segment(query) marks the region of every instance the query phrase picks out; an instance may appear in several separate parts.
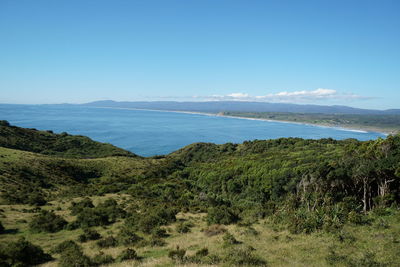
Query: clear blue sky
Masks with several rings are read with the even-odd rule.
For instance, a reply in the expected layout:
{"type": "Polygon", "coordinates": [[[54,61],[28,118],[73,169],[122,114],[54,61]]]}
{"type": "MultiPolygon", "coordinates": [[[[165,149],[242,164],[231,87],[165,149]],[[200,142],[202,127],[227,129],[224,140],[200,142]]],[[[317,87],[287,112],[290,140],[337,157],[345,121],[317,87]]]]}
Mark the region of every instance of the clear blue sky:
{"type": "Polygon", "coordinates": [[[79,103],[103,99],[126,100],[193,100],[197,101],[230,99],[325,104],[341,104],[359,107],[376,108],[400,108],[400,0],[336,0],[294,1],[280,0],[270,1],[241,0],[158,0],[125,1],[115,0],[59,0],[0,0],[0,103],[79,103]]]}

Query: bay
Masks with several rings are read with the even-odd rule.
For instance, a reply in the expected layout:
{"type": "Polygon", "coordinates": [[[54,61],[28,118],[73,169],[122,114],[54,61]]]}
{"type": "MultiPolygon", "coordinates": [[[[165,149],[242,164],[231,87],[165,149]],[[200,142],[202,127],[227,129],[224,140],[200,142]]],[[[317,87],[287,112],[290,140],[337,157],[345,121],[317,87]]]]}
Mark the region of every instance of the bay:
{"type": "Polygon", "coordinates": [[[88,107],[77,105],[20,105],[0,104],[0,120],[7,120],[12,124],[20,127],[33,128],[41,130],[52,130],[57,133],[66,132],[73,134],[87,136],[97,141],[110,143],[142,156],[149,156],[167,154],[194,142],[210,142],[218,144],[231,142],[237,144],[247,140],[264,139],[273,139],[283,137],[297,137],[311,139],[330,138],[339,139],[355,138],[359,140],[368,140],[386,136],[382,133],[358,131],[336,128],[281,122],[264,121],[247,119],[174,112],[104,108],[88,107]]]}

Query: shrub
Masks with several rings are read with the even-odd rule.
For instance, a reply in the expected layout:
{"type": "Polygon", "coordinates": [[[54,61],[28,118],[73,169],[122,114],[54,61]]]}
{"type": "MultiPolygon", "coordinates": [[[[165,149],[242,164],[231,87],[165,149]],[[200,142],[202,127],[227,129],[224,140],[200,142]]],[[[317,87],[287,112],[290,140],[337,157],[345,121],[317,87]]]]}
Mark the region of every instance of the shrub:
{"type": "Polygon", "coordinates": [[[376,260],[375,254],[370,252],[367,252],[363,254],[363,255],[360,259],[352,260],[350,265],[353,266],[372,267],[378,267],[385,266],[384,264],[380,263],[376,260]]]}
{"type": "Polygon", "coordinates": [[[203,248],[201,249],[197,251],[196,250],[195,256],[203,257],[208,255],[209,253],[208,249],[207,248],[203,248]]]}
{"type": "Polygon", "coordinates": [[[186,250],[178,248],[180,247],[178,245],[177,248],[174,250],[169,251],[168,256],[171,259],[175,262],[183,263],[185,260],[185,258],[186,250]]]}
{"type": "Polygon", "coordinates": [[[221,225],[217,224],[215,224],[210,226],[204,230],[204,234],[209,237],[220,234],[225,233],[227,231],[225,227],[221,225]]]}
{"type": "Polygon", "coordinates": [[[134,245],[143,239],[135,233],[129,229],[125,227],[121,229],[117,236],[117,237],[119,244],[127,246],[134,245]]]}
{"type": "Polygon", "coordinates": [[[93,266],[94,265],[99,265],[110,264],[114,262],[116,260],[110,255],[104,254],[103,252],[99,252],[99,254],[96,254],[92,259],[93,266]]]}
{"type": "Polygon", "coordinates": [[[118,245],[118,241],[112,236],[108,236],[108,237],[103,238],[98,241],[97,242],[96,244],[101,248],[105,248],[114,247],[118,245]]]}
{"type": "Polygon", "coordinates": [[[228,265],[233,266],[239,265],[240,266],[244,265],[255,266],[266,266],[266,261],[253,253],[253,249],[249,247],[240,247],[235,246],[230,249],[225,257],[225,261],[228,265]]]}
{"type": "Polygon", "coordinates": [[[70,266],[88,267],[93,266],[93,264],[88,256],[85,255],[82,250],[80,246],[72,246],[62,251],[59,260],[59,266],[62,267],[72,267],[70,266]]]}
{"type": "Polygon", "coordinates": [[[341,263],[344,263],[344,265],[349,265],[347,256],[343,255],[341,255],[337,254],[333,248],[330,248],[329,254],[325,257],[326,262],[330,265],[336,266],[341,263]]]}
{"type": "Polygon", "coordinates": [[[107,214],[105,214],[98,210],[90,208],[85,208],[78,214],[76,222],[79,225],[83,228],[87,228],[95,226],[102,226],[110,224],[109,218],[107,214]]]}
{"type": "Polygon", "coordinates": [[[213,265],[217,264],[221,261],[220,257],[219,257],[215,255],[210,255],[208,250],[207,248],[203,248],[196,251],[196,253],[192,256],[190,256],[186,257],[186,261],[197,264],[202,264],[213,265]]]}
{"type": "Polygon", "coordinates": [[[166,245],[166,243],[162,238],[151,236],[147,242],[146,241],[147,245],[148,245],[152,247],[157,247],[157,246],[161,247],[166,245]]]}
{"type": "Polygon", "coordinates": [[[60,243],[55,247],[51,250],[51,253],[55,253],[58,254],[63,252],[64,251],[68,249],[80,249],[80,246],[75,242],[71,240],[67,240],[60,243]]]}
{"type": "Polygon", "coordinates": [[[43,194],[39,191],[34,191],[27,195],[27,199],[26,203],[31,205],[42,206],[46,204],[47,202],[43,194]]]}
{"type": "Polygon", "coordinates": [[[115,222],[117,218],[124,218],[126,215],[126,213],[114,199],[108,199],[103,202],[99,204],[96,208],[96,210],[104,214],[106,214],[111,222],[115,222]]]}
{"type": "Polygon", "coordinates": [[[154,228],[151,232],[152,236],[155,237],[160,238],[164,238],[169,236],[166,230],[162,228],[158,227],[154,228]]]}
{"type": "Polygon", "coordinates": [[[44,252],[40,247],[33,244],[23,238],[22,238],[17,241],[11,242],[2,242],[0,245],[0,266],[28,266],[41,264],[51,260],[53,258],[48,254],[44,253],[44,252]]]}
{"type": "Polygon", "coordinates": [[[208,224],[225,224],[225,225],[233,223],[237,221],[237,216],[236,216],[231,212],[229,208],[223,205],[221,206],[213,207],[208,210],[207,219],[208,224]]]}
{"type": "Polygon", "coordinates": [[[76,221],[72,221],[74,222],[70,222],[66,225],[65,229],[68,230],[75,230],[79,228],[80,226],[80,224],[76,221]]]}
{"type": "Polygon", "coordinates": [[[234,245],[241,243],[237,240],[236,239],[233,235],[228,232],[223,236],[223,246],[227,247],[233,245],[234,245]]]}
{"type": "Polygon", "coordinates": [[[249,236],[255,236],[259,235],[259,232],[255,229],[253,227],[249,226],[250,227],[246,227],[241,233],[241,234],[249,236]]]}
{"type": "Polygon", "coordinates": [[[156,228],[162,225],[166,225],[177,220],[175,216],[177,212],[175,209],[164,207],[166,206],[158,206],[149,208],[142,213],[146,215],[145,216],[133,213],[129,216],[125,222],[128,227],[132,227],[137,230],[142,231],[148,234],[152,232],[156,228]]]}
{"type": "Polygon", "coordinates": [[[390,226],[387,220],[383,218],[378,218],[374,224],[374,227],[378,229],[388,229],[390,226]]]}
{"type": "Polygon", "coordinates": [[[48,232],[53,233],[61,230],[67,225],[67,221],[66,221],[60,216],[55,214],[54,212],[42,210],[40,214],[36,215],[32,218],[32,220],[29,225],[30,229],[35,232],[48,232]]]}
{"type": "Polygon", "coordinates": [[[349,222],[353,224],[359,225],[368,223],[368,221],[365,215],[357,212],[355,211],[350,211],[347,216],[348,223],[349,222]]]}
{"type": "Polygon", "coordinates": [[[101,238],[101,236],[96,230],[88,228],[86,228],[83,230],[83,234],[79,235],[78,239],[80,243],[81,242],[85,242],[93,240],[97,240],[101,238]]]}
{"type": "Polygon", "coordinates": [[[72,202],[71,207],[70,205],[71,215],[76,215],[80,213],[86,208],[94,208],[93,202],[92,202],[90,198],[87,197],[85,198],[79,202],[75,203],[76,202],[72,202]]]}
{"type": "Polygon", "coordinates": [[[124,250],[123,250],[119,256],[117,258],[118,261],[120,262],[128,260],[139,260],[140,258],[137,254],[135,250],[128,248],[124,250]]]}
{"type": "Polygon", "coordinates": [[[179,233],[187,233],[191,231],[191,227],[193,227],[193,224],[189,222],[183,222],[179,223],[176,227],[176,231],[179,233]]]}
{"type": "Polygon", "coordinates": [[[336,234],[337,239],[341,242],[343,243],[344,242],[352,243],[355,242],[356,238],[350,233],[346,231],[343,230],[341,231],[340,232],[336,234]]]}

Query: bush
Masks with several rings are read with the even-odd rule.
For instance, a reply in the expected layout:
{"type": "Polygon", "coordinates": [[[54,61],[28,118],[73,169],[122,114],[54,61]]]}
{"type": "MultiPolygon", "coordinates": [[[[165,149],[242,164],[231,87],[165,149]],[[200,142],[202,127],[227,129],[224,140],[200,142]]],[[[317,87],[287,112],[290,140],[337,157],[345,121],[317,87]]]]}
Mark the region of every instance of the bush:
{"type": "Polygon", "coordinates": [[[363,255],[360,259],[352,260],[351,265],[352,266],[372,267],[380,267],[385,266],[384,264],[380,263],[376,260],[375,254],[370,252],[367,252],[363,254],[363,255]]]}
{"type": "Polygon", "coordinates": [[[95,226],[104,226],[110,224],[109,218],[107,214],[105,214],[98,210],[90,208],[85,208],[78,214],[76,222],[79,226],[83,228],[87,228],[95,226]]]}
{"type": "Polygon", "coordinates": [[[344,242],[352,243],[355,242],[356,238],[350,233],[346,231],[343,230],[341,231],[340,232],[336,234],[337,239],[341,242],[343,243],[344,242]]]}
{"type": "Polygon", "coordinates": [[[104,254],[103,252],[99,252],[99,254],[95,255],[92,259],[93,266],[94,265],[99,265],[110,264],[114,262],[116,260],[110,255],[104,254]]]}
{"type": "Polygon", "coordinates": [[[166,225],[177,220],[175,216],[177,212],[175,209],[168,208],[164,206],[158,206],[149,208],[143,212],[143,214],[132,213],[125,221],[125,224],[130,228],[149,234],[156,228],[162,225],[166,225]]]}
{"type": "Polygon", "coordinates": [[[42,206],[46,204],[47,202],[43,194],[39,191],[34,191],[27,195],[27,204],[39,206],[42,206]]]}
{"type": "Polygon", "coordinates": [[[177,262],[181,263],[185,262],[185,258],[186,250],[178,248],[180,247],[178,245],[177,248],[174,250],[169,251],[168,256],[171,259],[175,262],[177,262]]]}
{"type": "Polygon", "coordinates": [[[197,251],[196,250],[195,256],[203,257],[208,255],[209,253],[208,249],[207,248],[203,248],[201,249],[197,251]]]}
{"type": "Polygon", "coordinates": [[[97,241],[97,243],[98,247],[103,248],[116,247],[118,245],[118,241],[112,236],[109,236],[104,238],[97,241]]]}
{"type": "Polygon", "coordinates": [[[224,225],[230,224],[236,222],[238,218],[231,212],[229,208],[223,205],[221,206],[213,207],[208,210],[207,219],[208,224],[226,224],[224,225]]]}
{"type": "Polygon", "coordinates": [[[60,216],[55,214],[54,212],[42,210],[40,214],[36,215],[32,218],[32,220],[29,225],[30,229],[35,232],[48,232],[52,233],[57,232],[61,230],[67,225],[67,221],[66,221],[60,216]]]}
{"type": "Polygon", "coordinates": [[[117,258],[118,261],[120,262],[128,260],[139,260],[140,258],[137,254],[135,250],[128,248],[121,252],[121,253],[117,258]]]}
{"type": "Polygon", "coordinates": [[[52,252],[50,253],[54,253],[59,254],[68,249],[80,249],[80,246],[75,242],[71,240],[67,240],[60,243],[50,251],[52,252]]]}
{"type": "Polygon", "coordinates": [[[28,266],[42,264],[53,259],[49,254],[44,253],[44,251],[40,247],[33,244],[27,241],[23,237],[17,241],[13,242],[2,242],[0,245],[0,266],[28,266]]]}
{"type": "Polygon", "coordinates": [[[187,233],[191,231],[191,227],[193,227],[193,224],[189,222],[183,222],[179,223],[176,227],[176,231],[179,233],[187,233]]]}
{"type": "Polygon", "coordinates": [[[378,229],[388,229],[390,226],[387,220],[383,218],[378,218],[374,224],[374,227],[378,229]]]}
{"type": "Polygon", "coordinates": [[[119,244],[127,246],[134,245],[136,244],[143,239],[144,238],[142,238],[132,231],[125,227],[121,229],[117,236],[117,237],[119,244]]]}
{"type": "Polygon", "coordinates": [[[207,248],[203,248],[196,251],[196,253],[192,256],[186,257],[186,261],[197,264],[202,264],[213,265],[217,264],[221,261],[220,257],[219,257],[215,255],[210,255],[209,252],[207,248]]]}
{"type": "Polygon", "coordinates": [[[70,208],[69,208],[71,211],[71,215],[77,215],[82,212],[85,208],[94,208],[93,202],[92,202],[90,198],[87,197],[85,198],[79,202],[75,203],[76,202],[72,202],[70,208]]]}
{"type": "Polygon", "coordinates": [[[338,252],[337,254],[333,248],[330,248],[329,254],[325,257],[326,262],[330,265],[336,266],[341,263],[344,263],[344,265],[349,265],[347,256],[343,255],[339,255],[338,252]]]}
{"type": "Polygon", "coordinates": [[[355,211],[350,211],[347,216],[347,221],[353,224],[362,225],[360,224],[365,224],[369,221],[366,218],[366,216],[362,214],[355,211]]]}
{"type": "Polygon", "coordinates": [[[96,210],[104,214],[106,214],[111,222],[115,222],[118,218],[124,218],[126,215],[126,213],[114,199],[108,199],[103,202],[99,204],[96,208],[96,210]]]}
{"type": "Polygon", "coordinates": [[[258,256],[254,255],[253,250],[255,250],[249,247],[240,247],[235,246],[230,249],[227,254],[225,258],[225,261],[228,265],[233,266],[239,265],[240,266],[244,265],[255,266],[266,266],[266,261],[258,256]]]}
{"type": "Polygon", "coordinates": [[[101,238],[101,236],[96,230],[88,228],[86,228],[83,230],[83,234],[79,235],[78,240],[80,242],[85,242],[93,240],[97,240],[101,238]]]}
{"type": "Polygon", "coordinates": [[[220,234],[225,233],[227,231],[225,227],[221,225],[217,224],[215,224],[210,226],[204,230],[204,234],[209,237],[220,234]]]}
{"type": "Polygon", "coordinates": [[[71,230],[69,231],[74,230],[75,230],[79,228],[80,226],[80,224],[76,221],[72,221],[74,222],[70,222],[66,225],[65,229],[67,230],[71,230]]]}
{"type": "Polygon", "coordinates": [[[237,240],[236,239],[233,235],[228,232],[223,236],[223,245],[224,247],[228,247],[232,245],[240,244],[241,243],[237,240]]]}
{"type": "Polygon", "coordinates": [[[80,267],[88,267],[93,266],[93,264],[89,257],[84,254],[81,247],[79,246],[72,246],[62,251],[59,260],[59,266],[62,267],[69,267],[73,266],[80,267]]]}
{"type": "Polygon", "coordinates": [[[166,245],[166,243],[162,238],[151,236],[147,242],[146,241],[146,245],[153,247],[157,247],[157,246],[161,247],[166,245]]]}
{"type": "Polygon", "coordinates": [[[162,228],[158,227],[154,228],[151,232],[152,236],[155,237],[160,238],[164,238],[169,236],[166,230],[162,228]]]}

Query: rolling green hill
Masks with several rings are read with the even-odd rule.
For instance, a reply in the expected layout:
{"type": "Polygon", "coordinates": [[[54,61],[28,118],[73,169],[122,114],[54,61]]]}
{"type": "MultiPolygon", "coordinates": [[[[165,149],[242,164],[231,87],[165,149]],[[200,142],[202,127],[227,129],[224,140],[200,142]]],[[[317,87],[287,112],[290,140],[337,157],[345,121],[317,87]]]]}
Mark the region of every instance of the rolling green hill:
{"type": "Polygon", "coordinates": [[[247,266],[396,266],[400,260],[398,253],[400,241],[400,135],[389,136],[385,139],[362,142],[352,139],[340,141],[331,139],[309,140],[294,138],[249,141],[241,144],[222,144],[198,143],[187,146],[168,155],[148,158],[138,157],[110,145],[98,143],[82,137],[66,135],[81,144],[83,151],[79,151],[80,144],[65,141],[65,136],[10,126],[4,121],[1,128],[0,167],[0,187],[1,193],[0,224],[0,266],[11,266],[15,264],[30,265],[23,251],[35,250],[37,262],[47,262],[45,266],[95,266],[109,264],[113,266],[247,266]],[[58,141],[64,144],[62,151],[56,149],[58,141]],[[16,250],[26,247],[17,253],[11,253],[10,246],[16,250]],[[29,247],[31,243],[40,248],[29,247]]]}
{"type": "Polygon", "coordinates": [[[75,136],[65,133],[59,134],[55,134],[51,131],[39,131],[35,129],[28,129],[12,126],[6,121],[0,121],[0,147],[4,147],[50,155],[59,156],[69,158],[95,158],[113,156],[137,156],[132,153],[109,144],[96,142],[85,136],[75,136]]]}

